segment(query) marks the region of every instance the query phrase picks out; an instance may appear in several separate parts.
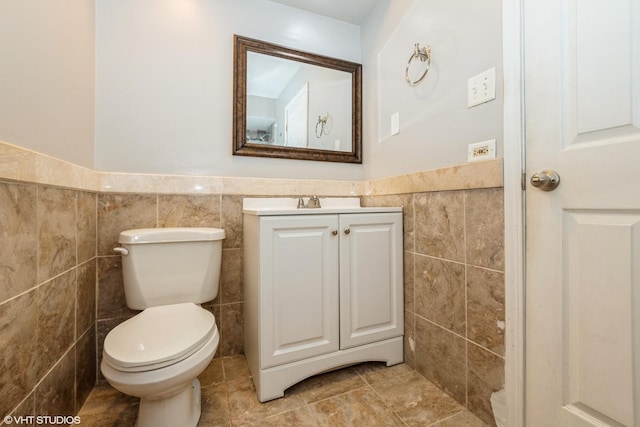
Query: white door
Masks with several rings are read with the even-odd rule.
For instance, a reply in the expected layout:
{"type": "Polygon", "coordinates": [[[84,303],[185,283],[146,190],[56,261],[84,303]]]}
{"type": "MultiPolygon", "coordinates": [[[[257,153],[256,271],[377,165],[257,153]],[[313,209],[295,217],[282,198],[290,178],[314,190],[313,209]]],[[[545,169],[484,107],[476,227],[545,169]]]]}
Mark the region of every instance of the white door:
{"type": "Polygon", "coordinates": [[[403,274],[402,213],[393,213],[346,214],[340,215],[340,348],[345,349],[403,335],[403,274]]]}
{"type": "Polygon", "coordinates": [[[524,0],[526,164],[527,177],[526,200],[526,426],[640,426],[640,0],[524,0]],[[544,192],[528,183],[532,175],[546,169],[555,170],[560,176],[560,185],[555,191],[544,192]]]}
{"type": "Polygon", "coordinates": [[[304,216],[260,217],[260,241],[261,249],[260,272],[261,277],[260,298],[260,341],[261,369],[267,368],[335,351],[339,349],[338,286],[338,237],[336,232],[339,218],[335,215],[308,215],[304,216]]]}
{"type": "Polygon", "coordinates": [[[308,109],[309,105],[308,88],[309,84],[307,82],[285,107],[285,145],[292,147],[308,147],[308,109]]]}

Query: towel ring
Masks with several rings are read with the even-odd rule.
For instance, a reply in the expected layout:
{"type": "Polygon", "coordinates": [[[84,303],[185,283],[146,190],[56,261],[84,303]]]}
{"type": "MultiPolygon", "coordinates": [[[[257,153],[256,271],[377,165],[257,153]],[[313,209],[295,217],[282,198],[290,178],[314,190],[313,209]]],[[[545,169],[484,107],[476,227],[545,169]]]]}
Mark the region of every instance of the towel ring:
{"type": "Polygon", "coordinates": [[[326,122],[330,121],[330,116],[328,112],[327,115],[323,117],[322,116],[318,116],[318,120],[315,127],[315,134],[316,138],[320,138],[324,135],[329,135],[331,129],[329,126],[331,125],[326,122]]]}
{"type": "Polygon", "coordinates": [[[426,76],[430,68],[431,58],[431,48],[428,44],[424,48],[420,48],[419,43],[416,43],[412,54],[409,59],[405,69],[405,79],[408,85],[413,87],[418,85],[426,76]],[[426,62],[426,68],[423,74],[416,80],[412,81],[409,76],[409,68],[411,64],[415,59],[419,59],[422,62],[426,62]]]}

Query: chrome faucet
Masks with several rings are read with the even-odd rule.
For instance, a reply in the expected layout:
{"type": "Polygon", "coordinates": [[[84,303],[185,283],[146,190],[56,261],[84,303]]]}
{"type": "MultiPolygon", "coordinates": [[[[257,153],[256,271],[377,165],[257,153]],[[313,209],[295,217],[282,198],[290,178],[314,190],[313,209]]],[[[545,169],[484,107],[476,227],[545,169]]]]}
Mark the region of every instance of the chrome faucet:
{"type": "Polygon", "coordinates": [[[303,208],[321,208],[320,200],[319,199],[317,195],[315,195],[310,197],[307,203],[305,204],[303,199],[301,196],[298,200],[297,207],[298,209],[303,208]]]}

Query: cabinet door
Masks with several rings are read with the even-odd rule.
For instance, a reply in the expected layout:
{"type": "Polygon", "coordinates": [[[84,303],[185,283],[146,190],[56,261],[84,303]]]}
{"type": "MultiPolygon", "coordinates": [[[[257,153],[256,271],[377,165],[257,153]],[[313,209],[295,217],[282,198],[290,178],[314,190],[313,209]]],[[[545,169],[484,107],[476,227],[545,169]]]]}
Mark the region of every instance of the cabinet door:
{"type": "Polygon", "coordinates": [[[340,216],[340,269],[340,309],[341,321],[340,332],[341,348],[345,349],[360,345],[403,335],[403,272],[402,213],[373,213],[371,214],[345,214],[340,216]]]}
{"type": "Polygon", "coordinates": [[[260,318],[261,368],[266,368],[339,350],[339,303],[338,244],[339,236],[333,233],[338,227],[338,217],[334,215],[301,216],[263,217],[260,221],[261,256],[260,267],[261,284],[260,293],[260,318]]]}

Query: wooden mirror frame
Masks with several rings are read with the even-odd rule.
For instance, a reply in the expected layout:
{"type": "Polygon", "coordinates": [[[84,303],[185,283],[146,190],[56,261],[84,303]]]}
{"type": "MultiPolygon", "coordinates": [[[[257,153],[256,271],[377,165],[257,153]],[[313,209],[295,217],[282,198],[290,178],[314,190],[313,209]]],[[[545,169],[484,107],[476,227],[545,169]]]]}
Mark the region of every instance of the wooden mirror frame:
{"type": "Polygon", "coordinates": [[[301,51],[240,36],[234,35],[233,128],[233,155],[320,161],[352,163],[362,164],[362,65],[356,63],[301,51]],[[247,76],[247,52],[254,52],[350,73],[352,78],[352,151],[339,151],[281,146],[250,143],[246,142],[247,76]]]}

